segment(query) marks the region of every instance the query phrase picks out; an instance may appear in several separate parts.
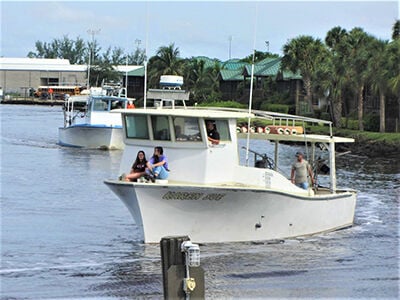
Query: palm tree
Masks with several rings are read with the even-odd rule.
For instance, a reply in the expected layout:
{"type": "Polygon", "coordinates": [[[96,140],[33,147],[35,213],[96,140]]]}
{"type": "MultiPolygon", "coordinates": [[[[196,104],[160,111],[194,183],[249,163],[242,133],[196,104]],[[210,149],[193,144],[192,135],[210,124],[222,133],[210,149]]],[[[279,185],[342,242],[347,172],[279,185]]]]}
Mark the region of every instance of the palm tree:
{"type": "Polygon", "coordinates": [[[347,70],[343,61],[348,54],[347,38],[348,36],[346,30],[338,26],[331,29],[326,35],[325,42],[329,49],[331,55],[329,60],[327,61],[328,67],[324,63],[321,67],[325,67],[325,76],[321,75],[319,77],[325,79],[323,85],[323,91],[329,92],[331,107],[332,120],[335,126],[339,128],[341,127],[341,122],[343,102],[343,92],[346,84],[347,70]]]}
{"type": "Polygon", "coordinates": [[[395,40],[400,38],[400,20],[397,20],[394,24],[393,26],[392,39],[395,40]]]}
{"type": "Polygon", "coordinates": [[[175,44],[173,42],[168,46],[163,46],[158,49],[156,56],[152,57],[149,61],[149,84],[153,86],[157,86],[159,79],[161,75],[182,75],[183,69],[183,65],[184,61],[179,57],[180,53],[179,48],[175,48],[175,44]]]}
{"type": "Polygon", "coordinates": [[[216,99],[209,99],[211,98],[215,98],[218,93],[219,89],[218,75],[220,70],[220,64],[216,63],[211,67],[206,67],[205,61],[201,59],[192,58],[185,66],[185,80],[187,88],[191,91],[194,97],[193,101],[199,102],[203,102],[216,99]]]}
{"type": "Polygon", "coordinates": [[[325,59],[327,50],[323,43],[319,39],[315,39],[310,36],[299,36],[299,37],[291,40],[286,44],[284,45],[283,50],[284,56],[281,63],[283,69],[287,69],[294,73],[300,72],[301,76],[302,76],[306,92],[305,98],[310,110],[313,112],[312,97],[312,81],[313,75],[317,69],[319,64],[321,64],[325,59]]]}
{"type": "Polygon", "coordinates": [[[371,52],[369,48],[371,44],[373,38],[365,33],[362,28],[353,28],[349,33],[348,38],[348,42],[350,50],[349,54],[346,59],[347,66],[349,67],[350,77],[349,77],[354,87],[355,93],[357,95],[358,103],[358,107],[357,111],[359,126],[359,130],[362,131],[364,130],[363,116],[364,106],[364,90],[368,75],[367,68],[368,62],[371,56],[371,52]]]}
{"type": "Polygon", "coordinates": [[[389,42],[381,40],[374,40],[371,59],[368,62],[368,70],[370,78],[371,85],[374,91],[375,91],[379,94],[380,104],[380,124],[379,129],[381,133],[385,132],[385,107],[386,103],[385,99],[388,88],[388,65],[386,49],[389,42]]]}
{"type": "Polygon", "coordinates": [[[388,44],[386,54],[387,52],[388,75],[388,83],[390,91],[394,93],[395,96],[397,96],[399,111],[399,121],[400,119],[400,38],[394,40],[388,44]]]}

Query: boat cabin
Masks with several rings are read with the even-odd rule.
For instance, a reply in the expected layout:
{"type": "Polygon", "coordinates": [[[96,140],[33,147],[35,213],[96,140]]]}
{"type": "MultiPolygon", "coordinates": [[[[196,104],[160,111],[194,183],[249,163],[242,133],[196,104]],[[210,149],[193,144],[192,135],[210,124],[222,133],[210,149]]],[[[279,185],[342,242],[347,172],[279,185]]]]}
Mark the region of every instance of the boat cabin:
{"type": "Polygon", "coordinates": [[[237,112],[221,112],[204,109],[173,109],[165,108],[155,108],[128,110],[122,112],[124,132],[124,142],[127,149],[124,153],[125,166],[130,167],[139,150],[144,150],[148,159],[152,156],[154,147],[159,146],[163,147],[171,168],[170,180],[195,183],[208,183],[225,181],[229,179],[227,174],[232,173],[234,166],[238,165],[239,161],[237,145],[236,120],[248,114],[237,112]],[[212,121],[220,135],[220,143],[216,145],[208,142],[206,125],[206,121],[212,121]]]}
{"type": "Polygon", "coordinates": [[[109,91],[101,88],[92,88],[85,94],[72,96],[67,99],[64,104],[64,127],[79,125],[118,126],[116,127],[121,127],[121,120],[120,116],[114,114],[110,114],[110,111],[116,109],[124,109],[128,108],[128,103],[134,100],[119,95],[117,96],[109,95],[109,91]]]}

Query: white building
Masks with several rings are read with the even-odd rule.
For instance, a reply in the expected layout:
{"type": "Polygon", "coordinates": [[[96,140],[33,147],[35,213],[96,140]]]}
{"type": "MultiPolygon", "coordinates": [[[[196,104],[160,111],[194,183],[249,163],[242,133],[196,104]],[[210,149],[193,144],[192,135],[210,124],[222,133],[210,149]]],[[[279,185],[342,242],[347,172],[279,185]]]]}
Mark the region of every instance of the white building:
{"type": "MultiPolygon", "coordinates": [[[[31,88],[36,89],[40,86],[49,85],[86,85],[87,77],[87,65],[71,65],[68,59],[54,59],[32,58],[8,58],[0,57],[0,86],[5,94],[15,93],[23,95],[31,88]]],[[[131,71],[141,67],[142,66],[117,66],[117,70],[123,73],[131,71]]]]}

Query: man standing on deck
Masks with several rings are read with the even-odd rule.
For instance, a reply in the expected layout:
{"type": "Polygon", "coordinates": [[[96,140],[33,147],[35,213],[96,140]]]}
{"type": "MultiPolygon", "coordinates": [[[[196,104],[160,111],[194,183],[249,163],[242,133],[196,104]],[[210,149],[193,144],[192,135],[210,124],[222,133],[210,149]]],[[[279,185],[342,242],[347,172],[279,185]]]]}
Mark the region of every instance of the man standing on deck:
{"type": "Polygon", "coordinates": [[[308,162],[303,158],[304,156],[302,152],[297,152],[296,155],[297,159],[293,165],[292,164],[291,177],[291,182],[302,188],[307,190],[309,185],[308,180],[308,175],[310,176],[312,184],[313,182],[314,184],[314,180],[311,168],[308,162]]]}

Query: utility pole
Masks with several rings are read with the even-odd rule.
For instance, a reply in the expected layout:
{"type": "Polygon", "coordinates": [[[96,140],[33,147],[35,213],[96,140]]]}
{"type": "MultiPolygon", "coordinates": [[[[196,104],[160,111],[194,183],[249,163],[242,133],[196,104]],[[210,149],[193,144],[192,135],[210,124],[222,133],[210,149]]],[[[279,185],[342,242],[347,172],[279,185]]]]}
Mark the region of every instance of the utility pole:
{"type": "Polygon", "coordinates": [[[139,49],[141,42],[141,40],[139,39],[135,39],[136,48],[135,53],[135,64],[138,65],[139,65],[140,57],[140,47],[139,49]]]}
{"type": "Polygon", "coordinates": [[[268,54],[269,52],[269,41],[265,41],[265,42],[267,49],[268,54]]]}
{"type": "Polygon", "coordinates": [[[138,49],[141,43],[141,40],[139,39],[135,39],[135,43],[137,48],[138,49]]]}
{"type": "Polygon", "coordinates": [[[90,84],[90,74],[91,60],[94,43],[94,37],[95,35],[100,33],[101,29],[95,29],[97,30],[92,29],[88,29],[90,30],[87,30],[87,33],[92,36],[91,44],[89,47],[89,55],[88,68],[87,83],[87,87],[89,90],[90,84]]]}
{"type": "Polygon", "coordinates": [[[233,36],[231,36],[233,35],[229,36],[229,59],[231,59],[231,47],[233,36]]]}

